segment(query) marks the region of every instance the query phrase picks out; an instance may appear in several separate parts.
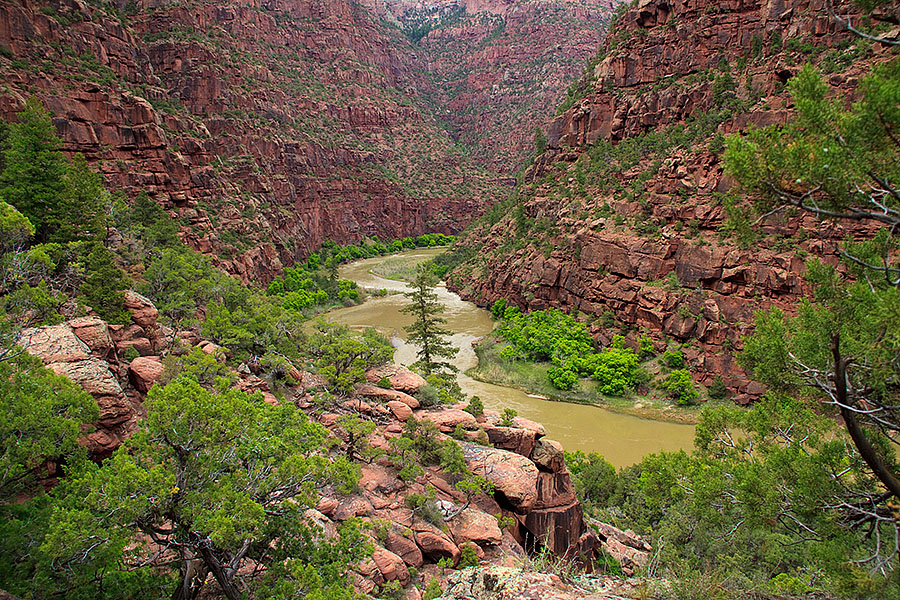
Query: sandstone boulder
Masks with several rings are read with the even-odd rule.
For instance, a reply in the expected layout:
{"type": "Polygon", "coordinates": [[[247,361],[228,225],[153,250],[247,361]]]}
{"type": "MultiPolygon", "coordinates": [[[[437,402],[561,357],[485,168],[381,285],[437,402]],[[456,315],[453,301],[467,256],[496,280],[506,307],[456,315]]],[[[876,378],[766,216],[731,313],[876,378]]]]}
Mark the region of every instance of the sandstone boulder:
{"type": "Polygon", "coordinates": [[[478,423],[474,416],[467,412],[457,409],[446,409],[435,412],[421,412],[416,415],[422,419],[430,421],[436,425],[438,429],[445,433],[452,433],[459,424],[465,429],[473,430],[478,428],[478,423]]]}
{"type": "Polygon", "coordinates": [[[537,499],[538,470],[532,461],[520,455],[504,450],[480,446],[472,443],[465,442],[461,444],[468,467],[475,473],[484,477],[493,484],[495,493],[501,505],[506,504],[518,513],[525,513],[530,509],[537,499]]]}
{"type": "Polygon", "coordinates": [[[386,365],[367,371],[366,376],[368,381],[373,385],[385,377],[390,381],[392,388],[409,394],[416,394],[426,383],[424,378],[404,367],[395,365],[386,365]]]}
{"type": "Polygon", "coordinates": [[[447,523],[454,541],[459,547],[468,542],[473,542],[480,545],[499,545],[503,536],[496,518],[474,507],[470,506],[458,514],[447,523]]]}
{"type": "Polygon", "coordinates": [[[84,360],[90,357],[90,347],[75,335],[71,328],[66,325],[60,325],[31,328],[23,330],[20,344],[29,353],[41,359],[45,364],[54,363],[66,363],[84,360]]]}
{"type": "Polygon", "coordinates": [[[438,561],[442,558],[451,558],[455,565],[460,555],[460,551],[456,544],[440,529],[429,523],[419,520],[414,523],[415,539],[417,544],[425,556],[434,561],[438,561]]]}
{"type": "Polygon", "coordinates": [[[408,584],[410,579],[409,569],[402,558],[396,554],[380,546],[376,546],[373,553],[372,558],[375,564],[385,581],[398,581],[404,586],[408,584]]]}
{"type": "Polygon", "coordinates": [[[363,384],[357,390],[358,394],[366,397],[388,402],[394,401],[406,404],[409,408],[414,409],[419,408],[420,404],[416,398],[406,393],[397,390],[381,388],[370,384],[363,384]]]}
{"type": "Polygon", "coordinates": [[[146,394],[161,375],[164,369],[161,359],[158,357],[146,357],[142,356],[134,359],[129,366],[129,376],[132,383],[136,389],[146,394]]]}
{"type": "Polygon", "coordinates": [[[67,324],[72,330],[75,335],[93,351],[104,354],[110,350],[112,346],[112,341],[109,330],[106,322],[96,317],[84,317],[69,320],[67,324]]]}
{"type": "Polygon", "coordinates": [[[124,307],[131,313],[133,321],[140,326],[146,328],[151,328],[156,326],[158,315],[158,311],[151,301],[145,297],[133,291],[129,290],[125,292],[125,298],[124,307]]]}
{"type": "Polygon", "coordinates": [[[407,421],[412,414],[412,409],[405,403],[397,401],[390,401],[386,404],[395,418],[401,421],[407,421]]]}
{"type": "Polygon", "coordinates": [[[395,554],[401,557],[406,565],[417,568],[421,567],[424,563],[422,552],[417,545],[415,541],[395,531],[390,531],[387,536],[386,543],[386,548],[395,554]]]}
{"type": "Polygon", "coordinates": [[[565,461],[563,448],[561,444],[555,441],[542,438],[537,440],[533,451],[531,455],[532,460],[540,469],[551,472],[558,472],[564,467],[565,461]]]}

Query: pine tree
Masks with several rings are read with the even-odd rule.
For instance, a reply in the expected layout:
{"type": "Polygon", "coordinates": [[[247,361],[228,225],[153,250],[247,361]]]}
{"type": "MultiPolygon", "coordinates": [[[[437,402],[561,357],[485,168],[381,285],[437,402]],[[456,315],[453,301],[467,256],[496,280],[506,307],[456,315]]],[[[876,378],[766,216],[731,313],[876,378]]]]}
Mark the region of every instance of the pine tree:
{"type": "Polygon", "coordinates": [[[415,322],[404,329],[409,334],[408,341],[419,346],[417,355],[419,360],[413,365],[428,375],[442,372],[455,372],[456,368],[449,363],[440,359],[451,359],[456,356],[458,349],[454,348],[448,338],[453,333],[441,326],[447,322],[440,316],[444,311],[444,307],[432,289],[436,283],[436,277],[426,268],[420,266],[415,279],[412,283],[412,291],[403,294],[413,303],[400,311],[415,316],[415,322]]]}
{"type": "Polygon", "coordinates": [[[47,241],[52,230],[51,216],[56,214],[64,194],[68,165],[64,156],[60,151],[61,144],[50,116],[36,99],[31,98],[27,103],[25,109],[19,116],[19,123],[10,124],[4,152],[4,169],[0,176],[0,197],[17,208],[36,228],[36,242],[47,241]]]}

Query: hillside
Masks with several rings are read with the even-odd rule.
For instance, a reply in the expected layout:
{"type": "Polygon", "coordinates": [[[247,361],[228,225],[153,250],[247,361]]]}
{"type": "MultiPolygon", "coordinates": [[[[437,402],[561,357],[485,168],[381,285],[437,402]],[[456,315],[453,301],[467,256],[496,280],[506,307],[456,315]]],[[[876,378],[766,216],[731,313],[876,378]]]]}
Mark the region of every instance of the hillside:
{"type": "Polygon", "coordinates": [[[719,374],[741,404],[758,396],[763,388],[749,381],[734,359],[758,309],[774,306],[790,309],[807,291],[803,278],[806,256],[826,254],[836,263],[835,242],[856,231],[853,222],[824,223],[808,216],[767,219],[756,232],[749,225],[754,218],[733,207],[729,193],[734,183],[722,174],[723,135],[787,121],[793,112],[784,84],[809,60],[823,70],[836,93],[851,94],[860,75],[892,51],[844,31],[827,15],[823,2],[725,2],[640,0],[619,17],[594,64],[572,89],[565,111],[550,125],[546,150],[528,169],[514,199],[495,209],[476,224],[466,243],[473,257],[455,272],[452,282],[462,295],[486,306],[503,297],[529,310],[555,306],[582,314],[598,339],[607,343],[615,333],[626,333],[634,344],[638,333],[648,331],[654,338],[684,346],[684,354],[695,379],[708,385],[719,374]]]}

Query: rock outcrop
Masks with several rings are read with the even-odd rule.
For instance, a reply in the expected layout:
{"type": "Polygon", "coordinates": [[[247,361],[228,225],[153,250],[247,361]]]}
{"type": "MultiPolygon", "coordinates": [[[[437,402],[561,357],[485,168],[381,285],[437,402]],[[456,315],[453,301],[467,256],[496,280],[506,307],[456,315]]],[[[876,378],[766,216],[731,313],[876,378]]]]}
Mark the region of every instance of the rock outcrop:
{"type": "Polygon", "coordinates": [[[527,569],[493,566],[485,568],[468,568],[453,574],[449,577],[444,593],[438,600],[518,600],[525,599],[558,600],[626,600],[627,594],[635,589],[631,584],[611,578],[595,577],[580,577],[578,587],[565,582],[557,575],[527,569]]]}
{"type": "Polygon", "coordinates": [[[717,374],[742,403],[760,394],[733,359],[758,310],[773,306],[789,309],[809,290],[804,279],[806,257],[819,256],[836,263],[835,241],[868,233],[852,224],[821,222],[807,215],[768,218],[752,242],[729,233],[724,195],[734,186],[722,167],[723,135],[787,120],[792,111],[785,83],[807,59],[820,63],[836,93],[850,96],[862,72],[887,57],[887,49],[859,41],[828,16],[823,0],[770,1],[640,0],[619,19],[597,57],[595,69],[580,84],[586,93],[550,126],[547,150],[526,173],[515,210],[511,206],[496,222],[482,221],[467,241],[477,254],[447,280],[464,297],[486,306],[503,297],[527,310],[557,307],[585,314],[595,337],[605,345],[614,333],[646,331],[656,338],[683,344],[688,366],[698,380],[709,385],[717,374]]]}

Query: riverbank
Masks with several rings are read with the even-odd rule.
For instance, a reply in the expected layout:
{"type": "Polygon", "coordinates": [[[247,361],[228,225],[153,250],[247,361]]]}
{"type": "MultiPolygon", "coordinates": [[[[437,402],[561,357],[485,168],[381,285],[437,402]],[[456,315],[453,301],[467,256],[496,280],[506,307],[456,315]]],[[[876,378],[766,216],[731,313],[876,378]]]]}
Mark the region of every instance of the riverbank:
{"type": "Polygon", "coordinates": [[[499,355],[505,343],[493,335],[487,335],[475,346],[475,353],[478,359],[477,365],[465,373],[478,381],[515,388],[529,394],[536,395],[551,401],[591,405],[613,412],[641,418],[671,423],[695,425],[699,420],[702,409],[708,406],[732,403],[725,401],[709,400],[690,406],[677,406],[668,397],[653,395],[639,395],[631,394],[621,397],[605,395],[600,392],[598,382],[582,378],[572,390],[565,391],[555,388],[550,382],[547,374],[552,365],[548,363],[538,363],[522,360],[508,360],[499,355]]]}

